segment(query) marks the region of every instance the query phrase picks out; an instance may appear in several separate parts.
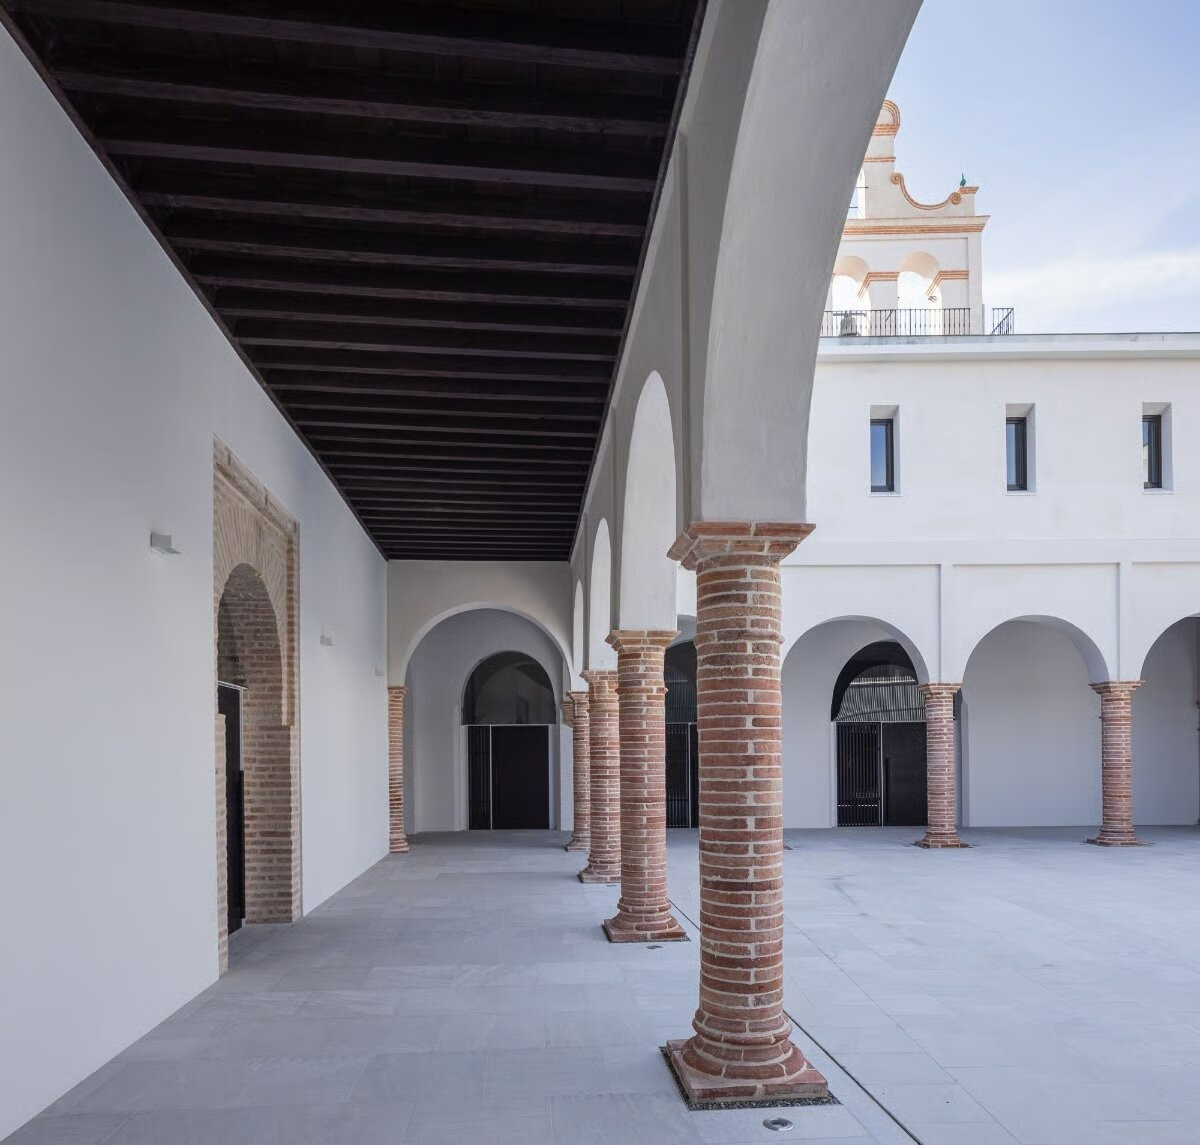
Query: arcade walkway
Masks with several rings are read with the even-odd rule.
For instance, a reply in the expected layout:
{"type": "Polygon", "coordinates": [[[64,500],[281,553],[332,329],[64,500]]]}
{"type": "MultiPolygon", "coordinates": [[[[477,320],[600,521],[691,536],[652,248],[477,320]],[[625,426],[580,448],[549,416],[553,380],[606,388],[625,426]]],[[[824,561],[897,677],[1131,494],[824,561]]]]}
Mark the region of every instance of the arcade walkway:
{"type": "MultiPolygon", "coordinates": [[[[1200,1059],[1200,836],[1194,829],[1148,830],[1154,848],[1112,851],[1069,844],[1084,831],[966,831],[974,850],[931,854],[907,846],[912,829],[787,832],[788,1006],[805,1027],[796,1040],[827,1077],[840,1106],[688,1113],[655,1046],[687,1032],[697,977],[694,943],[649,948],[609,945],[598,927],[617,892],[576,882],[580,859],[549,834],[417,836],[410,855],[386,859],[297,925],[254,928],[234,936],[231,973],[9,1140],[10,1145],[436,1145],[727,1144],[791,1140],[946,1145],[1180,1145],[1197,1141],[1200,1103],[1194,1080],[1200,1059]],[[762,1127],[775,1114],[795,1123],[786,1135],[762,1127]]],[[[696,918],[694,833],[671,833],[672,891],[682,917],[696,918]]]]}

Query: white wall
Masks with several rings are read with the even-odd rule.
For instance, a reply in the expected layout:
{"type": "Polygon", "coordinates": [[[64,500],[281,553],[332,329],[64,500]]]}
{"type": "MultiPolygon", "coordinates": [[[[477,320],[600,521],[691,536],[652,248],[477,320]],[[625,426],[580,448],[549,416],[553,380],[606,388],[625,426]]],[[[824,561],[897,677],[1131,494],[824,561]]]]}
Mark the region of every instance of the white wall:
{"type": "Polygon", "coordinates": [[[300,667],[304,906],[309,910],[386,852],[386,703],[383,677],[385,565],[322,473],[248,373],[11,40],[0,31],[0,571],[6,603],[0,696],[0,894],[9,926],[0,954],[0,1138],[207,986],[217,975],[216,915],[212,449],[217,434],[300,522],[300,667]],[[183,555],[163,558],[147,547],[151,529],[171,533],[183,555]],[[332,648],[319,645],[322,629],[335,636],[332,648]]]}
{"type": "Polygon", "coordinates": [[[966,734],[965,757],[961,771],[963,821],[970,826],[1014,826],[1099,825],[1101,808],[1101,774],[1099,699],[1089,686],[1089,675],[1082,658],[1068,637],[1043,624],[1013,622],[996,629],[979,644],[969,661],[963,683],[966,734]]]}
{"type": "Polygon", "coordinates": [[[1134,695],[1134,815],[1136,824],[1195,824],[1200,818],[1200,734],[1197,729],[1197,622],[1189,619],[1174,626],[1153,646],[1142,673],[1143,685],[1134,695]]]}
{"type": "MultiPolygon", "coordinates": [[[[554,687],[556,704],[561,701],[565,665],[557,645],[537,626],[518,615],[493,609],[480,609],[456,614],[438,624],[424,636],[409,661],[407,683],[410,689],[406,703],[406,822],[412,832],[465,830],[467,801],[465,745],[461,723],[462,692],[472,671],[482,660],[500,651],[518,651],[533,657],[545,670],[554,687]]],[[[551,735],[551,770],[553,779],[552,826],[570,827],[571,771],[570,732],[561,724],[551,735]]]]}

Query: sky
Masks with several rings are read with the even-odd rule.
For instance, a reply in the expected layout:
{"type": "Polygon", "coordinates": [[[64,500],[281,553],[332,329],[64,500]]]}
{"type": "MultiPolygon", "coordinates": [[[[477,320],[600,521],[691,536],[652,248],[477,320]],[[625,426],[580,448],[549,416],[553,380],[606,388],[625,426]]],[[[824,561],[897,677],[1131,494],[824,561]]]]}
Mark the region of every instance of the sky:
{"type": "Polygon", "coordinates": [[[1015,307],[1019,332],[1200,331],[1200,0],[1012,0],[986,5],[976,0],[925,0],[889,91],[902,110],[896,165],[912,194],[921,201],[940,202],[963,176],[980,188],[976,210],[992,216],[983,236],[985,304],[1015,307]]]}

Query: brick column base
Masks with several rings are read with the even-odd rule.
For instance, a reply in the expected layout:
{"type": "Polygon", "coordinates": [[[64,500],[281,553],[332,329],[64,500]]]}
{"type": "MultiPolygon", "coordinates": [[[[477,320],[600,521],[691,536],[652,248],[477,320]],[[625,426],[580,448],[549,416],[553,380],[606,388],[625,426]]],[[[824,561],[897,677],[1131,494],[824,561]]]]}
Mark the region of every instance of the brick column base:
{"type": "Polygon", "coordinates": [[[395,854],[407,853],[410,848],[404,826],[404,709],[407,687],[388,687],[388,747],[389,769],[389,852],[395,854]]]}
{"type": "Polygon", "coordinates": [[[1132,695],[1142,681],[1110,681],[1091,685],[1101,699],[1102,825],[1097,836],[1086,841],[1092,844],[1109,847],[1141,846],[1146,845],[1136,838],[1133,822],[1132,788],[1132,695]]]}
{"type": "Polygon", "coordinates": [[[572,730],[573,768],[573,836],[563,849],[569,852],[588,852],[590,848],[590,728],[588,691],[573,691],[568,693],[562,704],[564,720],[572,730]]]}
{"type": "Polygon", "coordinates": [[[954,715],[954,700],[962,685],[932,683],[920,687],[925,699],[927,772],[927,832],[915,845],[926,849],[964,848],[968,846],[957,834],[956,749],[954,715]]]}
{"type": "Polygon", "coordinates": [[[621,875],[619,742],[616,670],[588,670],[581,674],[589,683],[591,831],[588,865],[579,873],[579,881],[586,883],[618,883],[621,875]]]}
{"type": "Polygon", "coordinates": [[[791,1023],[783,1008],[782,788],[780,643],[781,593],[779,563],[812,529],[808,524],[694,523],[675,543],[670,555],[697,572],[697,695],[699,738],[700,964],[699,1003],[690,1040],[668,1042],[668,1061],[692,1102],[742,1104],[792,1098],[827,1098],[827,1083],[791,1040],[791,1023]]]}
{"type": "Polygon", "coordinates": [[[608,642],[618,651],[618,691],[620,768],[621,893],[616,916],[602,923],[609,940],[615,942],[687,941],[687,935],[673,916],[667,894],[665,705],[664,652],[677,632],[624,630],[612,632],[608,642]]]}

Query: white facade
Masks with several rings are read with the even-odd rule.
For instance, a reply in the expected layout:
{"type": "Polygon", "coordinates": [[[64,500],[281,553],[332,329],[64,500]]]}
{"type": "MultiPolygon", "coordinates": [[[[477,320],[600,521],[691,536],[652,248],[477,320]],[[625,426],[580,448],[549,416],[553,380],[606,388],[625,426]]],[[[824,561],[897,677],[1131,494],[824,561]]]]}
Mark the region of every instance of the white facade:
{"type": "Polygon", "coordinates": [[[1200,601],[1200,468],[1193,450],[1171,448],[1162,491],[1142,488],[1141,422],[1144,409],[1164,413],[1165,432],[1181,443],[1200,431],[1200,336],[1166,336],[1018,337],[827,341],[818,359],[809,445],[809,498],[815,531],[784,564],[785,818],[789,826],[829,826],[836,822],[831,793],[834,751],[829,711],[833,682],[849,655],[874,640],[899,639],[925,681],[964,684],[960,726],[960,820],[965,825],[1088,825],[1099,818],[1099,702],[1088,683],[1112,679],[1145,681],[1135,696],[1134,816],[1143,824],[1194,823],[1200,818],[1196,636],[1200,601]],[[896,492],[870,492],[868,424],[883,412],[895,421],[896,492]],[[1030,419],[1031,487],[1026,493],[1006,490],[1005,415],[1015,407],[1030,419]]]}

